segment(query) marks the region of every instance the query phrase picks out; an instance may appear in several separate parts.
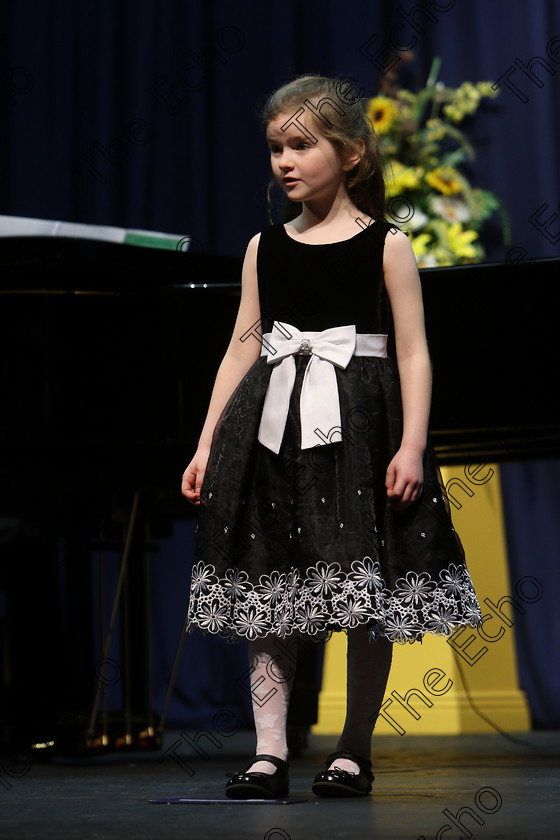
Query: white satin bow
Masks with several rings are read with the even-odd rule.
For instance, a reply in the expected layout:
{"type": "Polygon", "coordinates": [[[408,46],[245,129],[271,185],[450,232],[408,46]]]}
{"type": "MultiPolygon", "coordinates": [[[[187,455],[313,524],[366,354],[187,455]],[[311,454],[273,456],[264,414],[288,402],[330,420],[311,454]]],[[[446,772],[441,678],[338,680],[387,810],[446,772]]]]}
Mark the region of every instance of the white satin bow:
{"type": "Polygon", "coordinates": [[[356,348],[356,325],[331,328],[320,332],[301,332],[292,325],[274,321],[272,332],[265,335],[266,345],[262,349],[262,355],[267,355],[267,364],[274,364],[265,398],[258,436],[258,440],[265,446],[278,454],[282,441],[297,368],[293,355],[300,352],[311,355],[304,374],[300,397],[301,449],[332,443],[332,433],[342,436],[339,398],[336,374],[333,365],[342,368],[346,368],[356,348]]]}

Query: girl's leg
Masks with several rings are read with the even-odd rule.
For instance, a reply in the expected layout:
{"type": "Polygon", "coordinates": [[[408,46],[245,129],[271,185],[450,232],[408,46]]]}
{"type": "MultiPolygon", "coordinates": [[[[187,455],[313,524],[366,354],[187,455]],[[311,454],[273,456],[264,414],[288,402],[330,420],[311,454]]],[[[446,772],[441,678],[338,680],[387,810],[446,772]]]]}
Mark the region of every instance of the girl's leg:
{"type": "MultiPolygon", "coordinates": [[[[369,760],[371,752],[371,738],[385,692],[392,659],[392,643],[383,637],[372,643],[368,639],[368,629],[364,626],[347,630],[348,645],[347,650],[347,708],[344,728],[337,745],[336,751],[347,751],[369,760]]],[[[335,759],[328,769],[336,766],[353,773],[359,773],[360,769],[356,763],[346,759],[335,759]]]]}
{"type": "MultiPolygon", "coordinates": [[[[286,725],[290,695],[295,671],[296,645],[288,639],[280,640],[274,634],[249,643],[249,654],[251,669],[251,693],[257,740],[256,754],[269,754],[286,761],[288,756],[286,725]]],[[[278,769],[269,761],[257,761],[249,768],[247,772],[263,772],[273,774],[278,769]]]]}

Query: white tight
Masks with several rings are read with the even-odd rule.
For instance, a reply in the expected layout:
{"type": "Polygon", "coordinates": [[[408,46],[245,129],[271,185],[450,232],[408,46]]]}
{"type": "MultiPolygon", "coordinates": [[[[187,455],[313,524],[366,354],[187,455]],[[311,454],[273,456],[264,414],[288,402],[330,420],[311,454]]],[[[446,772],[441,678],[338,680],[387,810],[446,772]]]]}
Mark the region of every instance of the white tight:
{"type": "MultiPolygon", "coordinates": [[[[335,751],[347,751],[369,760],[371,752],[371,738],[384,695],[392,659],[392,643],[383,638],[371,643],[368,639],[368,630],[364,626],[347,630],[347,700],[345,724],[335,751]]],[[[256,754],[267,753],[286,760],[288,755],[286,724],[290,695],[295,669],[295,658],[296,646],[293,641],[278,639],[274,634],[249,643],[249,655],[252,668],[251,685],[253,709],[257,739],[256,754]]],[[[337,759],[330,764],[355,773],[359,772],[358,764],[347,759],[337,759]]],[[[265,761],[254,762],[249,770],[273,773],[277,770],[272,763],[265,761]]]]}
{"type": "MultiPolygon", "coordinates": [[[[295,672],[296,646],[292,640],[281,640],[273,634],[249,643],[249,654],[251,669],[251,693],[257,740],[256,754],[270,754],[286,761],[288,754],[286,726],[291,689],[295,672]]],[[[278,769],[269,761],[258,761],[251,766],[250,771],[273,773],[278,769]]]]}

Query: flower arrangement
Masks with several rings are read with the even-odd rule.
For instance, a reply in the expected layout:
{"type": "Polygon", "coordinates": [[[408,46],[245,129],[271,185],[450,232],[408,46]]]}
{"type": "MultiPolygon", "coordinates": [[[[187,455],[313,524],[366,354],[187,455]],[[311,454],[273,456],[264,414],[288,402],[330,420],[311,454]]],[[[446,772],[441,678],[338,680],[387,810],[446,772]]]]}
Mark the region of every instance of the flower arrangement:
{"type": "Polygon", "coordinates": [[[499,93],[492,89],[492,82],[465,82],[457,88],[449,88],[437,80],[441,59],[435,58],[425,89],[415,93],[398,87],[390,95],[380,93],[366,102],[366,112],[381,140],[387,162],[385,170],[386,194],[391,218],[409,234],[419,267],[443,266],[480,262],[486,254],[478,236],[484,222],[495,210],[501,214],[504,241],[509,241],[509,227],[505,208],[493,192],[473,187],[459,169],[466,159],[474,159],[475,153],[465,134],[456,126],[475,112],[484,97],[493,98],[499,93]]]}

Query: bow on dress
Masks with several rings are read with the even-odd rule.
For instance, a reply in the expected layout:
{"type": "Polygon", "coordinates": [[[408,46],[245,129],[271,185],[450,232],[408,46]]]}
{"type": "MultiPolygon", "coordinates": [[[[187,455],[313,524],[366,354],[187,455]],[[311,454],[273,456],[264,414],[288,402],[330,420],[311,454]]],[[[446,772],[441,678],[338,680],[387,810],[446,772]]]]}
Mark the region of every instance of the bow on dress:
{"type": "Polygon", "coordinates": [[[356,325],[336,327],[319,332],[301,332],[291,325],[274,322],[272,332],[265,335],[266,345],[262,347],[261,355],[267,355],[267,364],[274,364],[265,398],[257,440],[278,455],[282,441],[296,374],[296,365],[293,355],[301,353],[310,357],[304,373],[300,397],[301,449],[332,443],[330,436],[333,430],[342,435],[340,408],[337,380],[334,366],[345,369],[356,349],[356,325]]]}

